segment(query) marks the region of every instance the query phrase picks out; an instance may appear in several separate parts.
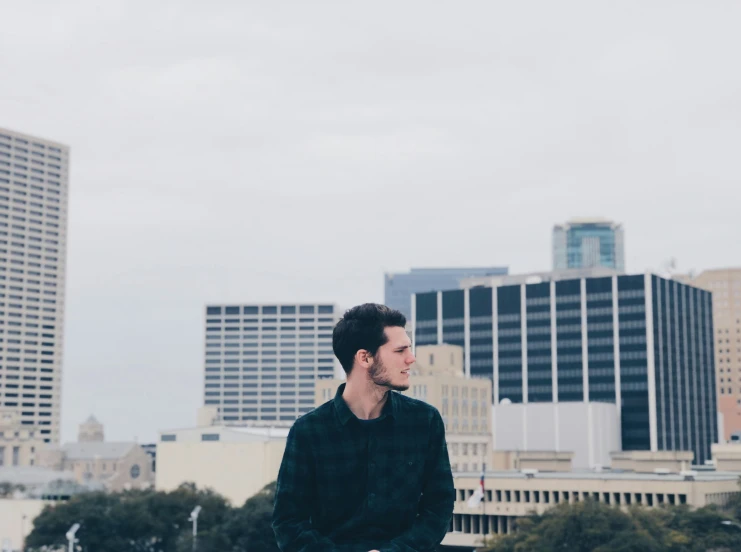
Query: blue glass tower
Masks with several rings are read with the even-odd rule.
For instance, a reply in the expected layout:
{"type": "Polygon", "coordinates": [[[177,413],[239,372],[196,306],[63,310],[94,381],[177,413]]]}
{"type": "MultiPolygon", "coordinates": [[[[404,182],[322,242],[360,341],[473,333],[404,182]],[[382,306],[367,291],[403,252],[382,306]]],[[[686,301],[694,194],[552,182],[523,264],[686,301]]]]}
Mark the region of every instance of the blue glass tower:
{"type": "Polygon", "coordinates": [[[554,270],[601,267],[612,268],[621,273],[625,271],[624,238],[622,226],[614,222],[603,220],[574,220],[562,225],[555,225],[553,231],[553,266],[554,270]]]}

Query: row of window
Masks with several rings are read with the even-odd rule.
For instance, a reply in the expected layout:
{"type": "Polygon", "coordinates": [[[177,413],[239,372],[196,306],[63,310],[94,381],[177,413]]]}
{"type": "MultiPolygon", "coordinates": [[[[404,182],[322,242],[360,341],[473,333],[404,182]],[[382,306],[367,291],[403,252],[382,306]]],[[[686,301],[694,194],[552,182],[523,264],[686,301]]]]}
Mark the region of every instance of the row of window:
{"type": "Polygon", "coordinates": [[[317,314],[334,314],[334,307],[331,305],[301,305],[297,306],[293,305],[271,306],[264,305],[262,306],[207,306],[207,315],[219,315],[223,314],[228,315],[249,314],[277,315],[279,307],[281,314],[317,314]]]}

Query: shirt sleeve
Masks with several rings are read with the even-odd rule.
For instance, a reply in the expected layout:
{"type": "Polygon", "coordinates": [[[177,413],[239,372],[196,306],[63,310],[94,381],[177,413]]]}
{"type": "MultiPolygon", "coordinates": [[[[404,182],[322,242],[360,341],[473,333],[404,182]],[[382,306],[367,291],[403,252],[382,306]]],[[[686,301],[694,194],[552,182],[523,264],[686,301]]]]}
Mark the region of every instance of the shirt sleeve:
{"type": "Polygon", "coordinates": [[[418,516],[410,529],[381,548],[381,552],[423,552],[435,550],[447,533],[454,509],[455,491],[445,437],[445,427],[439,412],[435,410],[432,418],[430,443],[425,468],[423,492],[420,503],[418,516]]]}
{"type": "Polygon", "coordinates": [[[315,499],[315,482],[312,456],[305,429],[300,423],[295,423],[289,432],[277,482],[272,523],[278,547],[283,552],[332,552],[338,549],[333,542],[311,527],[310,519],[315,499]]]}

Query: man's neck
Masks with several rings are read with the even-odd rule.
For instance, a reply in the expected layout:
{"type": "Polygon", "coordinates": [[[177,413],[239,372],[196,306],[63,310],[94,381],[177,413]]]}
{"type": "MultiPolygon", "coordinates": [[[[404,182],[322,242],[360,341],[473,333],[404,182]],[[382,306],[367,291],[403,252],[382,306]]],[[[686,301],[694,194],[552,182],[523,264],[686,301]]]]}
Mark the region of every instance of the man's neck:
{"type": "Polygon", "coordinates": [[[352,378],[348,378],[342,397],[350,409],[357,418],[361,420],[371,420],[380,417],[382,411],[388,399],[389,389],[376,385],[371,380],[363,380],[352,378]]]}

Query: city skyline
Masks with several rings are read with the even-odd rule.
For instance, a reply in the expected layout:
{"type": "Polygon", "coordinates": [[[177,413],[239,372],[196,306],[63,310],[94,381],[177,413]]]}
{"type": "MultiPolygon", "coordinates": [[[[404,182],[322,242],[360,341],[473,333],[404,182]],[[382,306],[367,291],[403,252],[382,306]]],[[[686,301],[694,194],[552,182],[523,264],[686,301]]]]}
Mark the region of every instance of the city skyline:
{"type": "Polygon", "coordinates": [[[414,2],[394,7],[395,18],[385,17],[382,7],[334,6],[328,19],[318,4],[286,10],[272,6],[182,4],[180,10],[134,2],[95,7],[45,6],[44,17],[22,3],[4,8],[3,58],[0,126],[69,144],[72,152],[62,440],[74,435],[76,422],[94,412],[115,440],[153,441],[158,428],[191,426],[201,399],[203,307],[209,303],[320,301],[346,306],[383,299],[383,274],[421,266],[509,266],[511,274],[550,269],[551,225],[584,213],[620,220],[626,230],[626,264],[632,273],[659,269],[674,256],[683,271],[741,265],[730,245],[736,242],[740,171],[733,157],[741,143],[740,76],[731,70],[741,41],[735,28],[741,6],[673,5],[600,6],[593,4],[492,5],[482,2],[451,9],[414,2]]]}

